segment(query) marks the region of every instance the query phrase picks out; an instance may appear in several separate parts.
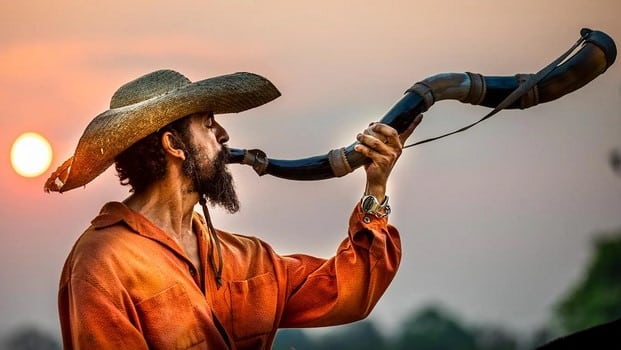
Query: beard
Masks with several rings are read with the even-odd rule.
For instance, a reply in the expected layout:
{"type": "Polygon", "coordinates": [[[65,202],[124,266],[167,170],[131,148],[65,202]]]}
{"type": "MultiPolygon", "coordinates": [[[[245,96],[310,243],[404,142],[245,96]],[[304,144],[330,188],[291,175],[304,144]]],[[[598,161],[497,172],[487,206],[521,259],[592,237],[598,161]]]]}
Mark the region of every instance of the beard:
{"type": "Polygon", "coordinates": [[[189,154],[184,163],[184,173],[188,176],[193,179],[195,191],[200,192],[199,195],[205,194],[209,202],[213,206],[219,206],[232,214],[239,211],[240,205],[235,189],[233,178],[227,166],[229,155],[229,151],[227,147],[223,145],[221,150],[213,160],[209,160],[202,151],[198,149],[190,142],[190,147],[189,154]],[[193,170],[197,172],[195,176],[193,170]]]}

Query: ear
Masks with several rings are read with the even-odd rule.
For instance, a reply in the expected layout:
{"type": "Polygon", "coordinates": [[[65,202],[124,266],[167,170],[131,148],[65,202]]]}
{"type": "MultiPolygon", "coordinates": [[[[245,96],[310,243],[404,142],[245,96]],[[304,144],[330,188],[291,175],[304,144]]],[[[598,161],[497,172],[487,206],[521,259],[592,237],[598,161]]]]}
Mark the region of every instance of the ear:
{"type": "Polygon", "coordinates": [[[183,149],[181,141],[178,138],[174,133],[168,131],[163,133],[161,140],[162,146],[166,154],[175,158],[183,160],[187,159],[186,158],[185,153],[183,149]]]}

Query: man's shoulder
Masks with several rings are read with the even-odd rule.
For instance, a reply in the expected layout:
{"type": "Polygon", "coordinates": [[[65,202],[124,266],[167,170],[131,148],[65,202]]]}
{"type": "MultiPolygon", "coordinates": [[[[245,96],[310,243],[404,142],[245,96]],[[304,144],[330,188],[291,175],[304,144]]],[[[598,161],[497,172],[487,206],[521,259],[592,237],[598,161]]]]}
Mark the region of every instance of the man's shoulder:
{"type": "Polygon", "coordinates": [[[115,237],[129,230],[121,225],[115,225],[107,227],[103,229],[97,229],[91,225],[80,235],[74,244],[65,262],[60,279],[61,287],[73,278],[78,278],[84,280],[91,280],[93,276],[101,274],[103,270],[113,270],[112,264],[121,253],[115,237]]]}
{"type": "Polygon", "coordinates": [[[76,271],[82,268],[87,269],[93,265],[101,265],[117,260],[119,256],[126,255],[128,251],[136,250],[136,245],[141,243],[140,236],[124,221],[122,213],[120,214],[114,209],[119,203],[106,203],[102,208],[99,214],[95,216],[86,230],[77,238],[66,261],[66,265],[71,266],[72,271],[76,271]]]}
{"type": "Polygon", "coordinates": [[[225,244],[236,246],[243,247],[247,249],[257,250],[261,250],[266,249],[271,250],[270,245],[262,239],[258,237],[254,236],[241,234],[237,233],[233,233],[217,229],[218,235],[221,241],[225,242],[225,244]]]}
{"type": "MultiPolygon", "coordinates": [[[[269,244],[268,244],[260,238],[255,236],[236,233],[229,231],[221,229],[216,229],[218,237],[222,243],[229,246],[244,247],[248,249],[258,249],[269,248],[269,244]]],[[[194,217],[197,222],[202,228],[203,232],[209,232],[204,216],[197,211],[193,212],[194,217]]]]}
{"type": "Polygon", "coordinates": [[[78,265],[83,265],[88,262],[95,261],[100,263],[105,259],[110,259],[117,255],[122,254],[123,250],[129,249],[127,240],[132,241],[131,236],[138,236],[132,232],[130,228],[125,225],[120,223],[102,228],[97,228],[91,224],[78,238],[74,244],[67,259],[67,263],[72,263],[78,265]]]}
{"type": "Polygon", "coordinates": [[[90,225],[80,236],[74,245],[73,251],[86,251],[95,254],[103,250],[106,253],[114,253],[114,250],[121,248],[118,245],[137,236],[134,228],[127,222],[132,222],[129,210],[122,203],[116,202],[109,202],[104,205],[96,216],[91,220],[90,225]]]}
{"type": "Polygon", "coordinates": [[[97,227],[92,224],[81,234],[74,244],[74,248],[83,249],[87,250],[91,252],[96,252],[102,249],[107,250],[112,250],[119,247],[115,246],[125,240],[137,235],[132,229],[122,222],[119,222],[112,225],[108,225],[104,227],[97,227]]]}

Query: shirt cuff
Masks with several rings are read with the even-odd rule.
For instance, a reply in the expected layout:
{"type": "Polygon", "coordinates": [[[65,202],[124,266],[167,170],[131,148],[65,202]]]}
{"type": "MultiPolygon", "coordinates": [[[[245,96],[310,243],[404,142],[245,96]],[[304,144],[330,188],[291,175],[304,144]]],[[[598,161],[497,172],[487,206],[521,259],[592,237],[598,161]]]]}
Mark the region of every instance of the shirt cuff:
{"type": "Polygon", "coordinates": [[[350,229],[349,232],[351,240],[356,245],[370,250],[370,248],[374,240],[378,234],[387,230],[388,222],[388,217],[379,218],[372,214],[364,213],[359,202],[355,207],[351,216],[349,224],[350,229]]]}

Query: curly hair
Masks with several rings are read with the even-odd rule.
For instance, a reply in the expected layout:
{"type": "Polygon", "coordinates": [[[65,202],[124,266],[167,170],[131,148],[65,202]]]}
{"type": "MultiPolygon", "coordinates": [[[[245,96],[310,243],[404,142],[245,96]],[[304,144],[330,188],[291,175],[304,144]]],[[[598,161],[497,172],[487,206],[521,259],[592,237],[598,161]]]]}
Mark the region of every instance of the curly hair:
{"type": "MultiPolygon", "coordinates": [[[[189,123],[190,119],[187,115],[161,128],[157,131],[140,140],[118,155],[115,159],[115,166],[121,185],[130,185],[130,192],[139,193],[143,191],[155,182],[162,179],[166,175],[167,167],[165,153],[161,141],[162,135],[166,132],[171,132],[182,140],[189,140],[189,123]]],[[[181,147],[187,153],[184,146],[175,144],[174,147],[181,147]]],[[[178,138],[173,138],[174,143],[178,138]]]]}

